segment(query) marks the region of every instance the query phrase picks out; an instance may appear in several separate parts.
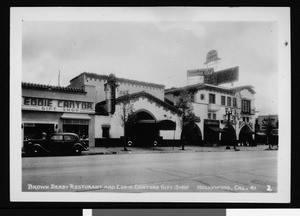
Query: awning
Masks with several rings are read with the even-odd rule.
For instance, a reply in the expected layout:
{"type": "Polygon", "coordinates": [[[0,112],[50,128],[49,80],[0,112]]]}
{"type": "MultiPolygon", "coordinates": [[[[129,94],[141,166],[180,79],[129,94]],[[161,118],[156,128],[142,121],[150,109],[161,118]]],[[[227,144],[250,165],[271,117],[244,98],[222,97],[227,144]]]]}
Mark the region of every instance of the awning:
{"type": "Polygon", "coordinates": [[[140,120],[136,122],[139,123],[143,123],[150,124],[154,124],[157,122],[154,120],[140,120]]]}
{"type": "Polygon", "coordinates": [[[170,120],[161,120],[157,121],[155,120],[140,120],[138,121],[137,122],[137,123],[148,124],[157,124],[158,129],[161,130],[176,130],[176,123],[170,120]]]}
{"type": "Polygon", "coordinates": [[[244,133],[250,134],[254,134],[256,132],[253,132],[248,126],[244,126],[246,127],[243,127],[241,131],[244,133]]]}
{"type": "Polygon", "coordinates": [[[60,117],[63,119],[76,119],[89,120],[91,119],[89,115],[87,114],[77,114],[65,113],[60,117]]]}
{"type": "Polygon", "coordinates": [[[226,131],[218,127],[210,126],[209,128],[214,131],[217,132],[226,132],[226,131]]]}
{"type": "Polygon", "coordinates": [[[159,131],[160,130],[176,130],[176,123],[170,120],[161,120],[157,122],[158,124],[159,131]]]}

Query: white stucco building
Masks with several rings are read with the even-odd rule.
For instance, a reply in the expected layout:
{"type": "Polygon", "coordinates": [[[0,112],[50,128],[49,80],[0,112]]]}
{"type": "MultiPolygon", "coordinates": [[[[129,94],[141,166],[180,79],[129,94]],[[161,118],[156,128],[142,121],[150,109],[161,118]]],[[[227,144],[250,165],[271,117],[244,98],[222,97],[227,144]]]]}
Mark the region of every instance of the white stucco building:
{"type": "MultiPolygon", "coordinates": [[[[152,144],[156,142],[163,145],[178,143],[181,137],[181,112],[176,106],[181,91],[188,91],[192,97],[193,110],[198,121],[186,125],[184,129],[186,141],[198,145],[211,144],[225,144],[229,133],[225,133],[229,129],[237,140],[245,144],[252,143],[254,136],[255,113],[254,98],[255,91],[252,86],[226,87],[204,83],[215,80],[207,79],[205,72],[196,70],[196,74],[202,76],[203,83],[199,83],[179,88],[165,89],[164,85],[114,77],[113,73],[110,76],[84,72],[72,79],[68,87],[48,86],[22,83],[22,94],[24,101],[22,108],[24,136],[31,136],[31,134],[39,134],[46,129],[48,133],[57,132],[75,132],[90,139],[90,146],[108,146],[121,144],[125,133],[122,118],[124,114],[124,104],[128,104],[135,115],[133,124],[126,129],[126,139],[131,141],[136,145],[152,144]],[[225,113],[228,108],[232,109],[229,125],[225,113]],[[54,121],[49,126],[43,119],[54,121]],[[84,104],[84,109],[79,109],[80,104],[84,104]],[[32,112],[38,113],[32,116],[32,112]]],[[[221,71],[221,76],[236,74],[237,67],[229,70],[221,71]]],[[[212,71],[208,74],[214,77],[220,76],[212,71]]],[[[194,75],[193,70],[190,74],[194,75]]]]}
{"type": "Polygon", "coordinates": [[[209,144],[221,144],[226,142],[223,134],[224,128],[228,127],[228,116],[226,116],[226,108],[232,110],[232,114],[230,117],[230,127],[235,131],[236,139],[240,141],[240,142],[251,143],[253,138],[255,119],[254,115],[255,113],[254,96],[255,92],[252,86],[243,86],[231,88],[200,83],[180,88],[165,89],[165,97],[175,105],[182,91],[187,91],[191,94],[193,103],[193,110],[196,116],[200,117],[201,122],[195,123],[199,128],[198,132],[202,142],[209,144]]]}
{"type": "MultiPolygon", "coordinates": [[[[181,130],[180,127],[180,111],[175,107],[169,104],[164,101],[164,86],[159,84],[143,82],[129,79],[118,78],[113,75],[100,75],[85,72],[74,78],[70,82],[69,87],[77,87],[85,89],[87,92],[92,91],[94,92],[96,104],[95,111],[95,129],[94,133],[96,141],[96,145],[107,145],[120,141],[120,138],[124,137],[124,127],[122,124],[122,117],[123,113],[122,106],[124,102],[124,97],[122,93],[126,92],[129,99],[128,103],[132,104],[132,109],[136,116],[136,123],[128,139],[135,140],[143,139],[145,141],[172,140],[176,140],[180,139],[181,130]]],[[[136,145],[139,141],[135,141],[136,145]]]]}

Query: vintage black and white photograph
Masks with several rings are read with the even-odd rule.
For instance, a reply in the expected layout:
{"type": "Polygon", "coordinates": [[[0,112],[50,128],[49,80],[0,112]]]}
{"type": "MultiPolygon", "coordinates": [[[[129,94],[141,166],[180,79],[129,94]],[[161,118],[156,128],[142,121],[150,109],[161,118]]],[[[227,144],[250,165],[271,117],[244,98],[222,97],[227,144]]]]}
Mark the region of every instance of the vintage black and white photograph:
{"type": "Polygon", "coordinates": [[[151,7],[147,8],[11,8],[11,104],[11,177],[11,201],[120,202],[240,202],[289,203],[290,191],[290,47],[289,8],[222,8],[151,7]]]}

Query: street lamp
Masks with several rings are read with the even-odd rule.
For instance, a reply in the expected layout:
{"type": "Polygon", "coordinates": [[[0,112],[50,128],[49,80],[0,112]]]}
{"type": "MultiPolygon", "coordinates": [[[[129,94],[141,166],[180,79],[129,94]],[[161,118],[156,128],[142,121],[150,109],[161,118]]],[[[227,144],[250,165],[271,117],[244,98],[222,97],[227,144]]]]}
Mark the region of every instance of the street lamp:
{"type": "MultiPolygon", "coordinates": [[[[230,133],[229,128],[230,130],[230,116],[231,116],[233,112],[232,108],[228,109],[228,107],[226,107],[225,110],[225,118],[228,117],[227,124],[227,128],[228,132],[227,137],[227,144],[226,149],[230,149],[229,143],[230,133]]],[[[235,142],[234,144],[234,150],[235,148],[235,142]]]]}
{"type": "MultiPolygon", "coordinates": [[[[236,111],[231,108],[229,110],[227,106],[225,109],[225,119],[227,115],[228,116],[227,127],[228,132],[227,141],[227,145],[226,149],[230,149],[229,143],[230,139],[229,141],[230,135],[229,137],[230,133],[230,116],[232,115],[234,118],[233,114],[236,114],[232,112],[236,111]]],[[[235,134],[234,136],[234,140],[233,138],[234,146],[234,151],[240,151],[240,150],[236,148],[236,143],[235,134]]]]}

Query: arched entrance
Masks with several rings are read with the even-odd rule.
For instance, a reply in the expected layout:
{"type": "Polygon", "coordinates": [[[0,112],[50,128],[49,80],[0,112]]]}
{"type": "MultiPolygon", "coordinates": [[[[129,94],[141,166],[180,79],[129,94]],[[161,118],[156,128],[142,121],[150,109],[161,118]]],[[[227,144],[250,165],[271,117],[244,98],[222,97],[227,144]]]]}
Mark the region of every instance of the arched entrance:
{"type": "Polygon", "coordinates": [[[195,122],[191,122],[184,126],[181,136],[184,136],[181,138],[184,138],[187,143],[190,144],[201,145],[202,143],[202,134],[200,129],[197,124],[193,123],[195,122]]]}
{"type": "Polygon", "coordinates": [[[241,145],[248,146],[248,145],[252,146],[254,145],[254,141],[252,136],[254,132],[249,128],[250,127],[246,125],[240,130],[239,137],[239,143],[240,141],[241,145]]]}
{"type": "Polygon", "coordinates": [[[234,127],[231,125],[230,124],[228,128],[228,125],[227,125],[223,128],[224,132],[221,135],[221,144],[224,145],[235,145],[235,143],[237,139],[234,127]]]}
{"type": "Polygon", "coordinates": [[[128,130],[127,128],[126,133],[127,140],[128,140],[132,141],[132,145],[137,146],[142,146],[153,145],[153,141],[158,139],[159,133],[159,132],[155,117],[149,112],[145,110],[140,110],[135,112],[135,123],[128,126],[128,130]]]}

